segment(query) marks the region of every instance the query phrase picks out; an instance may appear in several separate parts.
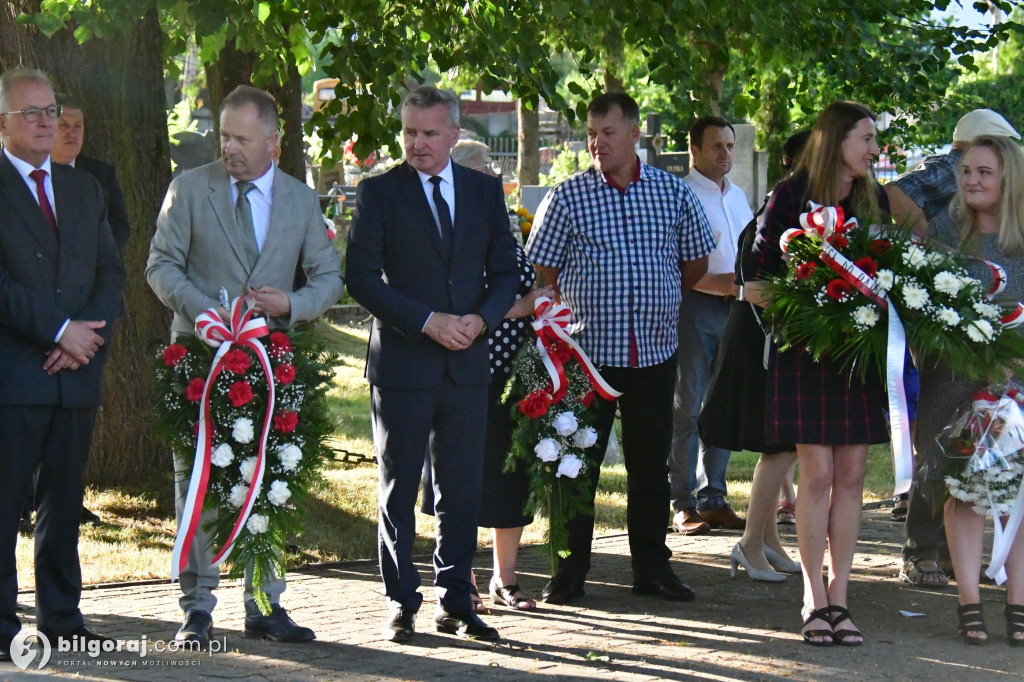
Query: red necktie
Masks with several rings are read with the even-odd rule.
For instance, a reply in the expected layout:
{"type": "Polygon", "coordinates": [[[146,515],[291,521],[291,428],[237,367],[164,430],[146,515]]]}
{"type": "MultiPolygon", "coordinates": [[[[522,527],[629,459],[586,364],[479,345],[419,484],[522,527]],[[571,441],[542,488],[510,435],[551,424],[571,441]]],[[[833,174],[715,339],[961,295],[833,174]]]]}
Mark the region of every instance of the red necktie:
{"type": "Polygon", "coordinates": [[[29,177],[35,180],[39,205],[45,218],[53,230],[55,235],[57,234],[57,223],[47,194],[45,190],[45,180],[47,173],[41,169],[37,169],[29,172],[29,177]]]}

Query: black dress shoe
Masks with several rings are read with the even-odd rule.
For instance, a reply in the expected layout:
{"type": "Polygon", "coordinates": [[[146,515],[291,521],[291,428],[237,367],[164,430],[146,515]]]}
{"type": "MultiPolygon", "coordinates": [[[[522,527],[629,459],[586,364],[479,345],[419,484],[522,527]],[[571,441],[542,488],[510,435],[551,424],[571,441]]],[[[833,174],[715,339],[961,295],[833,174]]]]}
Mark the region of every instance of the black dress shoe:
{"type": "Polygon", "coordinates": [[[636,579],[632,587],[633,594],[644,596],[656,596],[668,601],[692,601],[695,597],[695,591],[680,581],[678,577],[668,568],[660,574],[649,577],[636,579]]]}
{"type": "Polygon", "coordinates": [[[11,660],[10,650],[12,641],[12,637],[5,635],[0,635],[0,662],[11,660]]]}
{"type": "Polygon", "coordinates": [[[287,615],[287,611],[278,604],[273,604],[271,614],[266,616],[260,615],[256,616],[246,615],[243,635],[247,638],[268,639],[273,641],[291,643],[306,642],[315,639],[315,634],[312,629],[299,626],[287,615]]]}
{"type": "Polygon", "coordinates": [[[397,608],[392,611],[382,630],[382,637],[385,641],[404,642],[410,641],[413,637],[415,633],[415,620],[416,612],[403,608],[397,608]]]}
{"type": "Polygon", "coordinates": [[[93,641],[101,642],[114,641],[113,638],[101,635],[92,631],[83,624],[70,631],[58,634],[47,628],[41,628],[40,633],[46,637],[54,649],[58,649],[58,640],[61,639],[73,645],[76,641],[80,644],[86,644],[93,641]]]}
{"type": "Polygon", "coordinates": [[[487,625],[473,610],[450,612],[439,609],[435,614],[436,631],[449,634],[455,634],[461,638],[471,640],[500,641],[501,637],[496,629],[487,625]]]}
{"type": "Polygon", "coordinates": [[[174,642],[196,642],[200,648],[205,649],[209,644],[212,634],[213,619],[209,612],[199,609],[189,609],[185,615],[183,623],[175,635],[174,642]]]}
{"type": "Polygon", "coordinates": [[[546,603],[555,604],[566,604],[586,594],[583,588],[584,580],[566,572],[560,572],[550,579],[541,592],[541,600],[546,603]]]}

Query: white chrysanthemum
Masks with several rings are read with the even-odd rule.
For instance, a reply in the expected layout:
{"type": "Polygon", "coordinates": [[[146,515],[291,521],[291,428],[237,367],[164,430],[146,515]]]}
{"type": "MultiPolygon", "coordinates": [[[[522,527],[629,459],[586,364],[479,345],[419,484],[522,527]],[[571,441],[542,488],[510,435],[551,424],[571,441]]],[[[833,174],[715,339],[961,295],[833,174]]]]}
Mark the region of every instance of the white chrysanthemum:
{"type": "Polygon", "coordinates": [[[863,329],[871,328],[879,321],[879,315],[873,306],[863,305],[854,310],[852,315],[856,325],[863,329]]]}
{"type": "Polygon", "coordinates": [[[254,534],[259,534],[267,531],[268,527],[268,518],[266,515],[256,514],[252,514],[248,519],[246,526],[249,531],[254,534]]]}
{"type": "Polygon", "coordinates": [[[982,316],[991,320],[998,320],[1001,316],[1000,308],[996,305],[980,301],[975,301],[972,306],[975,312],[982,316]]]}
{"type": "Polygon", "coordinates": [[[226,443],[222,443],[214,449],[211,455],[211,463],[216,466],[221,467],[225,467],[233,461],[234,455],[230,445],[226,443]]]}
{"type": "Polygon", "coordinates": [[[963,288],[963,284],[960,278],[951,273],[943,271],[935,275],[934,280],[935,289],[945,294],[952,296],[956,296],[963,288]]]}
{"type": "Polygon", "coordinates": [[[942,264],[948,259],[944,255],[938,252],[930,252],[926,254],[926,259],[929,265],[933,266],[937,266],[942,264]]]}
{"type": "Polygon", "coordinates": [[[553,422],[553,427],[558,435],[563,436],[568,436],[574,433],[578,427],[578,421],[574,414],[567,411],[558,415],[553,422]]]}
{"type": "Polygon", "coordinates": [[[576,478],[579,474],[583,466],[583,460],[576,456],[571,454],[560,457],[558,468],[556,473],[556,477],[564,476],[570,478],[576,478]]]}
{"type": "Polygon", "coordinates": [[[242,461],[239,467],[239,469],[243,479],[247,483],[251,484],[257,467],[257,457],[249,457],[242,461]]]}
{"type": "Polygon", "coordinates": [[[302,452],[297,446],[291,443],[286,443],[277,448],[276,453],[284,471],[290,471],[295,469],[302,458],[302,452]]]}
{"type": "Polygon", "coordinates": [[[577,430],[572,439],[573,445],[581,449],[585,449],[593,446],[597,441],[598,436],[596,430],[592,427],[585,427],[585,428],[577,430]]]}
{"type": "Polygon", "coordinates": [[[228,498],[228,503],[236,509],[240,509],[245,502],[249,491],[249,486],[242,484],[233,485],[228,498]]]}
{"type": "Polygon", "coordinates": [[[233,425],[232,434],[233,439],[239,443],[246,444],[252,441],[254,437],[254,431],[252,419],[243,417],[236,419],[233,425]]]}
{"type": "Polygon", "coordinates": [[[894,275],[892,271],[887,269],[882,269],[877,272],[875,278],[875,284],[877,289],[881,291],[887,291],[891,290],[895,282],[894,279],[894,275]]]}
{"type": "Polygon", "coordinates": [[[918,286],[911,284],[907,284],[902,287],[902,296],[907,307],[913,309],[922,309],[929,301],[929,296],[926,290],[918,286]]]}
{"type": "Polygon", "coordinates": [[[967,325],[967,334],[970,339],[977,343],[987,343],[992,340],[994,333],[994,329],[991,323],[986,320],[976,320],[967,325]]]}
{"type": "Polygon", "coordinates": [[[561,449],[559,443],[550,438],[543,438],[535,447],[535,452],[538,458],[545,462],[552,462],[557,460],[561,449]]]}
{"type": "Polygon", "coordinates": [[[279,506],[285,504],[292,494],[288,487],[287,482],[276,480],[271,483],[269,491],[267,493],[267,499],[274,505],[279,506]]]}
{"type": "Polygon", "coordinates": [[[908,249],[904,253],[902,257],[904,263],[910,267],[917,268],[926,264],[928,260],[926,252],[916,245],[911,244],[908,249]]]}
{"type": "Polygon", "coordinates": [[[952,308],[944,306],[940,306],[935,309],[935,317],[949,328],[955,327],[960,323],[961,318],[957,311],[952,308]]]}

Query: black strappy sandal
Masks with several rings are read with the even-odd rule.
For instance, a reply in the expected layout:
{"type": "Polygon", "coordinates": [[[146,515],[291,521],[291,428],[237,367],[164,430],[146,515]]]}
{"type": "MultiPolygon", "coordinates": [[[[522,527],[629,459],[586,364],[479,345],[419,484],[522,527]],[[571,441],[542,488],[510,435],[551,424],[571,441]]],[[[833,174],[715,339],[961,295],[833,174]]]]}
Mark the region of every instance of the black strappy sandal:
{"type": "Polygon", "coordinates": [[[833,638],[836,644],[840,646],[853,647],[862,646],[864,642],[863,634],[857,630],[847,629],[836,629],[836,626],[845,621],[852,621],[850,612],[846,607],[836,606],[829,606],[827,610],[831,614],[837,614],[833,617],[830,617],[829,621],[833,628],[833,638]]]}
{"type": "Polygon", "coordinates": [[[511,609],[519,611],[531,611],[536,609],[536,604],[535,600],[526,595],[517,584],[507,585],[499,585],[496,579],[492,577],[489,586],[490,595],[492,602],[506,606],[511,609]]]}
{"type": "MultiPolygon", "coordinates": [[[[833,630],[817,629],[815,630],[802,630],[801,632],[804,642],[810,646],[827,647],[831,646],[835,643],[833,630]],[[815,637],[827,637],[828,639],[817,640],[811,639],[815,637]]],[[[805,629],[813,620],[821,620],[827,623],[831,623],[829,616],[829,607],[825,607],[811,611],[804,621],[803,626],[805,629]]]]}
{"type": "Polygon", "coordinates": [[[988,632],[983,617],[982,603],[959,605],[957,609],[958,619],[957,635],[967,644],[976,646],[987,644],[988,640],[988,632]],[[969,634],[973,633],[983,633],[984,637],[969,634]]]}
{"type": "Polygon", "coordinates": [[[1015,647],[1024,647],[1024,638],[1015,637],[1015,635],[1024,634],[1024,605],[1018,605],[1006,603],[1004,612],[1006,619],[1008,645],[1015,647]]]}

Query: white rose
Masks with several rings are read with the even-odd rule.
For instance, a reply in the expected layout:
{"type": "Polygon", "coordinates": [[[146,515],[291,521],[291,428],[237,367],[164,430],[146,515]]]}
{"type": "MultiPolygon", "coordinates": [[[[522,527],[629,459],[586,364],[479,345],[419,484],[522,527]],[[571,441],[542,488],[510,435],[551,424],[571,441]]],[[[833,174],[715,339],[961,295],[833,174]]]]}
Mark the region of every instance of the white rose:
{"type": "Polygon", "coordinates": [[[211,455],[211,463],[216,466],[220,467],[224,467],[231,463],[234,457],[233,451],[228,443],[222,443],[214,449],[211,455]]]}
{"type": "Polygon", "coordinates": [[[852,315],[855,322],[860,328],[869,328],[874,326],[879,319],[879,315],[873,306],[863,305],[854,310],[852,315]]]}
{"type": "Polygon", "coordinates": [[[564,476],[570,478],[576,478],[579,474],[583,466],[583,460],[576,456],[571,454],[560,457],[556,476],[564,476]]]}
{"type": "Polygon", "coordinates": [[[278,480],[274,480],[271,484],[270,488],[267,494],[267,498],[273,505],[280,506],[286,503],[292,494],[288,487],[286,482],[278,480]]]}
{"type": "Polygon", "coordinates": [[[257,514],[252,514],[247,521],[246,526],[249,531],[254,534],[259,534],[267,531],[268,527],[268,516],[257,514]]]}
{"type": "Polygon", "coordinates": [[[232,487],[228,500],[229,505],[239,510],[244,504],[249,491],[249,486],[242,484],[238,484],[232,487]]]}
{"type": "Polygon", "coordinates": [[[251,442],[254,436],[253,420],[243,417],[236,420],[233,425],[232,436],[236,442],[244,444],[251,442]]]}
{"type": "Polygon", "coordinates": [[[967,335],[973,341],[979,343],[987,343],[994,337],[994,329],[991,323],[986,320],[976,320],[967,325],[967,335]]]}
{"type": "Polygon", "coordinates": [[[908,308],[915,309],[921,309],[929,302],[929,296],[926,290],[916,285],[909,284],[902,286],[902,293],[904,301],[908,308]]]}
{"type": "Polygon", "coordinates": [[[254,476],[257,464],[257,460],[256,457],[249,457],[241,462],[239,469],[243,479],[247,483],[251,484],[254,476]]]}
{"type": "Polygon", "coordinates": [[[960,278],[948,272],[943,271],[934,276],[934,284],[936,290],[951,296],[955,296],[960,292],[963,287],[963,283],[960,278]]]}
{"type": "Polygon", "coordinates": [[[568,436],[573,434],[578,428],[578,422],[576,418],[572,413],[567,411],[560,414],[556,417],[553,423],[553,427],[559,436],[568,436]]]}
{"type": "Polygon", "coordinates": [[[875,278],[875,284],[877,289],[881,291],[890,291],[894,284],[894,276],[893,272],[887,269],[882,269],[877,272],[875,278]]]}
{"type": "Polygon", "coordinates": [[[931,252],[926,254],[926,258],[929,265],[934,266],[938,266],[942,264],[946,261],[946,257],[942,254],[938,252],[931,252]]]}
{"type": "Polygon", "coordinates": [[[957,326],[961,320],[960,316],[953,308],[942,306],[936,309],[935,317],[948,327],[952,328],[957,326]]]}
{"type": "Polygon", "coordinates": [[[545,462],[552,462],[558,459],[560,449],[560,445],[555,440],[548,438],[543,438],[535,447],[535,452],[538,458],[545,462]]]}
{"type": "Polygon", "coordinates": [[[581,449],[585,449],[593,446],[597,441],[598,436],[596,430],[592,427],[586,427],[579,430],[573,435],[573,445],[581,449]]]}
{"type": "Polygon", "coordinates": [[[290,471],[295,469],[302,458],[302,452],[297,446],[291,443],[287,443],[278,447],[276,453],[284,471],[290,471]]]}

